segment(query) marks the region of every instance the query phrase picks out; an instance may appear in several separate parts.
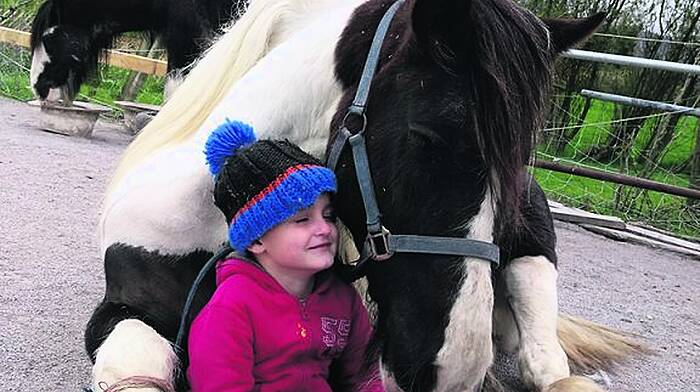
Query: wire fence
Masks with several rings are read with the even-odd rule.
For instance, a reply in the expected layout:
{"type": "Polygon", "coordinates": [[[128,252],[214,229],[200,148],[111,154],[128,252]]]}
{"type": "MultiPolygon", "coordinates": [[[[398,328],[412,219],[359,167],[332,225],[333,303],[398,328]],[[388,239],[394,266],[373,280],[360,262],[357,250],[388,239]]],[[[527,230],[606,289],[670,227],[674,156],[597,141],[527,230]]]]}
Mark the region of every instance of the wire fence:
{"type": "MultiPolygon", "coordinates": [[[[555,118],[568,118],[565,126],[549,126],[542,130],[536,155],[540,159],[562,162],[576,166],[639,177],[685,188],[690,187],[690,177],[696,145],[699,121],[696,117],[683,115],[684,111],[657,113],[626,118],[618,118],[622,105],[592,99],[584,118],[582,114],[586,98],[579,95],[572,95],[575,104],[566,109],[559,104],[563,96],[554,99],[550,122],[555,118]],[[670,138],[661,152],[653,149],[653,142],[662,124],[676,123],[670,138]],[[618,145],[623,153],[612,154],[608,147],[618,145]],[[629,134],[637,135],[630,140],[629,134]]],[[[597,213],[617,216],[628,222],[639,222],[666,230],[696,241],[700,236],[700,214],[696,200],[628,186],[535,168],[535,176],[550,197],[565,204],[597,213]]]]}

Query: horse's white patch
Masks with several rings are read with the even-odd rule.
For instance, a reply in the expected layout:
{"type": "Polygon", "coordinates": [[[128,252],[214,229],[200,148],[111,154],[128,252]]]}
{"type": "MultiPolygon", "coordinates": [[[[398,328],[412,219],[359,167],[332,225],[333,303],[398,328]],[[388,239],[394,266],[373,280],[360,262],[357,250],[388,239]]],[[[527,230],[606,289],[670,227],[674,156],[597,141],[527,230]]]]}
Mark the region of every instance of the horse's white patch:
{"type": "Polygon", "coordinates": [[[380,358],[379,362],[379,366],[380,374],[384,388],[385,392],[404,392],[399,386],[392,374],[386,367],[380,358]]]}
{"type": "Polygon", "coordinates": [[[185,254],[197,249],[215,250],[226,240],[226,227],[223,215],[213,204],[211,196],[213,181],[206,166],[203,152],[206,140],[211,131],[228,119],[243,121],[253,126],[258,138],[286,138],[319,157],[325,150],[331,119],[342,91],[334,76],[334,53],[335,45],[357,2],[343,3],[322,17],[309,22],[306,27],[276,47],[239,80],[187,144],[162,150],[124,176],[105,201],[102,223],[102,250],[114,243],[121,242],[168,254],[185,254]]]}
{"type": "Polygon", "coordinates": [[[54,31],[59,27],[57,26],[51,26],[42,33],[42,36],[46,36],[54,33],[54,31]]]}
{"type": "MultiPolygon", "coordinates": [[[[36,89],[36,85],[40,76],[44,71],[46,64],[50,63],[51,59],[47,52],[43,43],[40,43],[35,49],[32,55],[32,61],[30,69],[30,86],[35,96],[40,97],[36,89]]],[[[50,101],[57,101],[62,98],[63,94],[62,89],[58,88],[51,88],[45,100],[50,101]]],[[[51,26],[43,35],[49,34],[56,28],[51,26]]]]}
{"type": "MultiPolygon", "coordinates": [[[[465,258],[465,277],[450,313],[449,323],[445,331],[445,341],[437,355],[435,363],[438,368],[438,379],[435,391],[451,391],[460,390],[467,391],[478,390],[493,360],[492,329],[492,313],[494,297],[491,279],[491,262],[473,258],[465,258]]],[[[468,238],[489,242],[493,242],[493,235],[495,208],[492,192],[487,188],[478,213],[470,222],[468,238]]]]}
{"type": "Polygon", "coordinates": [[[55,102],[59,101],[65,97],[66,95],[65,90],[62,88],[51,88],[49,91],[45,100],[48,101],[55,102]]]}
{"type": "Polygon", "coordinates": [[[525,384],[537,390],[542,390],[549,385],[570,375],[567,358],[559,342],[557,334],[558,311],[556,282],[557,278],[557,272],[553,264],[543,256],[527,256],[512,260],[505,269],[504,273],[507,289],[514,315],[520,331],[520,346],[518,352],[519,365],[525,384]]]}
{"type": "MultiPolygon", "coordinates": [[[[287,138],[315,156],[322,156],[326,147],[330,123],[342,91],[335,78],[334,69],[334,54],[335,46],[353,10],[359,2],[353,1],[326,13],[277,46],[243,77],[236,84],[200,128],[194,139],[203,145],[211,131],[228,119],[240,120],[252,125],[259,139],[272,138],[287,138]]],[[[297,18],[290,18],[293,23],[301,24],[297,18]]]]}
{"type": "MultiPolygon", "coordinates": [[[[143,376],[156,378],[164,380],[168,383],[172,383],[178,363],[178,359],[169,342],[158,334],[155,330],[141,321],[134,319],[129,319],[119,322],[97,351],[92,373],[93,377],[93,391],[101,391],[105,387],[131,376],[143,376]]],[[[146,388],[140,388],[139,391],[149,392],[160,392],[160,389],[146,388]]]]}
{"type": "Polygon", "coordinates": [[[35,86],[42,72],[44,71],[45,65],[51,61],[50,57],[46,51],[43,43],[39,43],[39,44],[34,50],[32,57],[32,61],[30,71],[30,83],[35,95],[38,96],[35,86]]]}

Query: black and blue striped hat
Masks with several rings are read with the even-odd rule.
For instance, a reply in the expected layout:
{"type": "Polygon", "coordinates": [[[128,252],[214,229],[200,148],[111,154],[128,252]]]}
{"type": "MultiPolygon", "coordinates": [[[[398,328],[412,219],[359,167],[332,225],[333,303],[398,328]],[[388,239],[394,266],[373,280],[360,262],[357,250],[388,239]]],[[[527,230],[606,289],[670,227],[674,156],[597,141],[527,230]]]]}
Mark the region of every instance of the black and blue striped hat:
{"type": "Polygon", "coordinates": [[[238,250],[244,250],[255,240],[302,209],[310,207],[323,192],[336,192],[336,181],[334,173],[319,161],[287,140],[256,140],[252,127],[241,122],[228,120],[212,132],[205,145],[205,152],[210,171],[215,177],[214,200],[216,205],[225,215],[229,224],[229,240],[232,247],[238,250]]]}

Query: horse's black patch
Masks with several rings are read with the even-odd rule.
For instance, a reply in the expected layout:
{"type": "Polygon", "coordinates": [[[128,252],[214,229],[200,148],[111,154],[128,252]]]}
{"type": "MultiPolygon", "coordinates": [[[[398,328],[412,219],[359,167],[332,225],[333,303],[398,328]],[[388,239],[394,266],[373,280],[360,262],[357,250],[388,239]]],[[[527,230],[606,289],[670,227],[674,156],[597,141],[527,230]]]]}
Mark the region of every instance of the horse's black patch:
{"type": "MultiPolygon", "coordinates": [[[[85,338],[86,350],[93,360],[95,351],[119,321],[129,318],[139,319],[154,328],[157,332],[170,341],[174,341],[178,330],[181,314],[186,298],[194,280],[206,261],[214,255],[209,251],[197,251],[184,255],[162,255],[158,252],[151,252],[139,247],[118,243],[110,246],[106,251],[105,260],[106,293],[104,298],[93,314],[86,329],[85,338]]],[[[207,302],[215,289],[214,273],[212,271],[200,286],[189,314],[190,322],[207,302]]]]}

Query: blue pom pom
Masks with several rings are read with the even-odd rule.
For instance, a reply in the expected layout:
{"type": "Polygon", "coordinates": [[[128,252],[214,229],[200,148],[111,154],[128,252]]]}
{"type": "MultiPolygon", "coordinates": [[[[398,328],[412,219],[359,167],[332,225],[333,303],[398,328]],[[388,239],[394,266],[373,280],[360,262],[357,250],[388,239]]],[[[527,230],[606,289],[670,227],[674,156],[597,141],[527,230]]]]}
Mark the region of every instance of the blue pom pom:
{"type": "Polygon", "coordinates": [[[227,119],[224,123],[217,127],[210,135],[205,145],[205,152],[207,163],[212,175],[217,175],[224,165],[227,158],[234,155],[239,148],[254,143],[256,139],[253,129],[250,125],[237,121],[232,121],[227,119]]]}

